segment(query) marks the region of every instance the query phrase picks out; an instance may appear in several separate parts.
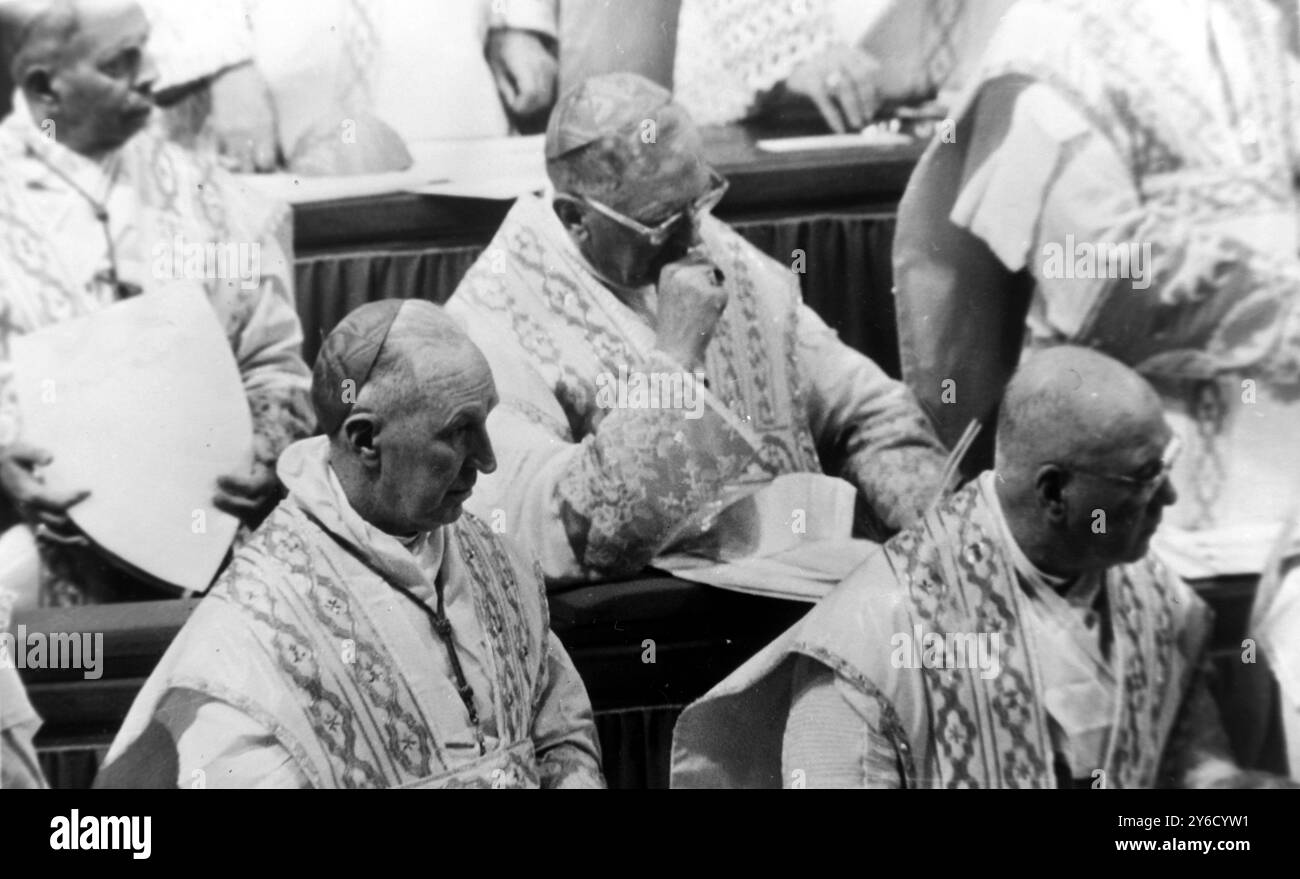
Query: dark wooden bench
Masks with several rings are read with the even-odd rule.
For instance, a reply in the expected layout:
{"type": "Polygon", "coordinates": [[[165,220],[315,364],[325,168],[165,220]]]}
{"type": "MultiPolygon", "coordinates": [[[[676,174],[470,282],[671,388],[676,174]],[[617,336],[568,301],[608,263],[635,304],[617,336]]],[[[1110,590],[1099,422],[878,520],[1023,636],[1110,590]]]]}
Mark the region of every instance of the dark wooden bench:
{"type": "MultiPolygon", "coordinates": [[[[667,577],[650,577],[574,588],[551,596],[552,625],[572,654],[597,710],[611,783],[627,787],[663,786],[667,777],[667,738],[678,709],[704,692],[807,611],[807,604],[746,596],[667,577]]],[[[44,751],[57,752],[107,747],[143,683],[200,599],[179,600],[34,610],[18,614],[13,623],[25,625],[29,633],[86,632],[103,634],[102,677],[88,681],[78,669],[22,669],[32,702],[45,720],[36,744],[44,751]]]]}
{"type": "MultiPolygon", "coordinates": [[[[660,787],[666,783],[669,735],[679,709],[699,696],[806,612],[808,604],[742,595],[659,575],[620,582],[585,585],[551,595],[552,626],[570,651],[590,693],[601,730],[607,772],[613,785],[621,787],[660,787]]],[[[23,670],[28,692],[45,722],[37,742],[44,751],[61,751],[106,747],[118,729],[138,690],[200,599],[28,611],[16,617],[31,632],[90,632],[103,634],[103,676],[87,681],[79,670],[23,670]]],[[[1212,649],[1230,690],[1240,670],[1241,649],[1256,580],[1243,576],[1194,584],[1217,610],[1212,649]]],[[[1258,718],[1230,710],[1224,718],[1235,743],[1251,753],[1242,758],[1255,765],[1277,765],[1276,742],[1263,757],[1258,718]]]]}

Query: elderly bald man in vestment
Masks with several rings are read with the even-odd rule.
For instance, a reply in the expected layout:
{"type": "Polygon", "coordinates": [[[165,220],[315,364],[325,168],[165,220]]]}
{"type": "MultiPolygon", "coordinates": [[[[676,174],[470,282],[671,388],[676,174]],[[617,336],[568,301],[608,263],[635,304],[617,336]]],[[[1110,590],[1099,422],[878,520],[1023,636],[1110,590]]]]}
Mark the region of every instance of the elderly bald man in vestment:
{"type": "Polygon", "coordinates": [[[108,755],[103,785],[247,787],[601,787],[600,752],[586,690],[562,645],[550,630],[543,578],[533,558],[463,511],[478,476],[496,467],[484,422],[498,399],[491,372],[481,353],[438,306],[418,300],[385,300],[356,309],[327,338],[315,369],[312,396],[324,435],[291,445],[278,466],[290,494],[245,545],[181,631],[138,697],[108,755]]]}
{"type": "Polygon", "coordinates": [[[291,245],[278,237],[287,230],[287,208],[252,198],[211,162],[200,159],[144,130],[152,110],[153,72],[144,52],[150,28],[138,5],[128,0],[0,0],[0,38],[17,89],[12,113],[0,123],[0,477],[4,498],[29,523],[60,542],[41,541],[44,565],[42,601],[49,603],[113,600],[137,595],[138,585],[105,568],[95,553],[65,542],[79,539],[65,512],[85,495],[49,491],[38,474],[49,454],[25,444],[8,362],[8,343],[14,336],[95,312],[136,293],[198,287],[205,294],[227,336],[242,378],[254,425],[256,459],[250,471],[230,474],[215,487],[217,507],[255,525],[279,499],[281,488],[273,470],[277,456],[290,442],[312,433],[308,369],[301,357],[302,333],[293,298],[291,245]],[[232,260],[175,275],[177,241],[186,247],[246,243],[259,255],[254,271],[232,260]]]}
{"type": "Polygon", "coordinates": [[[707,518],[736,486],[766,484],[781,474],[830,472],[842,476],[858,491],[864,532],[886,534],[911,522],[935,495],[944,461],[942,450],[911,394],[864,355],[849,348],[802,302],[797,274],[759,251],[711,214],[727,184],[705,160],[698,130],[668,92],[636,74],[618,73],[589,79],[563,96],[551,118],[545,149],[554,193],[521,199],[448,303],[488,356],[504,398],[490,425],[502,466],[476,497],[474,510],[497,518],[540,557],[546,575],[558,581],[636,573],[661,551],[691,516],[704,519],[697,531],[704,541],[718,536],[707,518]],[[667,376],[674,391],[637,398],[628,388],[667,376]]]}
{"type": "Polygon", "coordinates": [[[1155,391],[1132,370],[1097,352],[1066,346],[1038,354],[1022,366],[1009,385],[998,430],[996,465],[891,541],[798,624],[685,712],[674,731],[674,786],[859,787],[1063,787],[1242,786],[1286,784],[1261,773],[1240,771],[1233,762],[1204,675],[1211,614],[1200,598],[1160,562],[1147,546],[1166,508],[1177,499],[1168,475],[1177,447],[1155,391]]]}
{"type": "Polygon", "coordinates": [[[1258,574],[1288,509],[1299,499],[1294,439],[1300,427],[1300,135],[1296,126],[1300,89],[1295,43],[1297,3],[1282,0],[1024,0],[1009,8],[975,75],[950,136],[933,141],[907,185],[895,238],[895,273],[903,378],[933,415],[942,439],[952,442],[974,418],[988,422],[1011,370],[1024,352],[1064,343],[1094,347],[1132,366],[1154,384],[1187,451],[1174,475],[1182,500],[1168,514],[1157,542],[1187,576],[1258,574]]]}

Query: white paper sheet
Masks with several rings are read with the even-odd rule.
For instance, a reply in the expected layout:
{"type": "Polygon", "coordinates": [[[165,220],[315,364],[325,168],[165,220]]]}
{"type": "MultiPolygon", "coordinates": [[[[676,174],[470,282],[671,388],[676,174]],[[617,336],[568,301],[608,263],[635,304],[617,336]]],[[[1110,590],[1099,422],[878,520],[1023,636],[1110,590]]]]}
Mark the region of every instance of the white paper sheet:
{"type": "Polygon", "coordinates": [[[1216,529],[1209,532],[1200,532],[1182,529],[1164,522],[1153,538],[1151,545],[1173,572],[1184,579],[1202,579],[1225,576],[1260,574],[1280,534],[1282,523],[1277,522],[1216,529]]]}
{"type": "Polygon", "coordinates": [[[786,474],[760,486],[737,486],[727,493],[729,505],[686,531],[708,530],[701,537],[681,540],[651,562],[656,567],[686,579],[743,592],[811,601],[818,600],[867,558],[878,545],[851,538],[856,490],[844,480],[815,473],[786,474]]]}
{"type": "Polygon", "coordinates": [[[247,470],[252,460],[252,422],[238,369],[225,335],[202,290],[192,284],[178,284],[15,339],[12,353],[25,441],[49,451],[55,459],[45,471],[46,482],[55,488],[89,489],[93,494],[69,512],[74,523],[101,548],[143,572],[187,590],[206,589],[235,537],[238,521],[211,505],[218,475],[247,470]]]}
{"type": "Polygon", "coordinates": [[[543,189],[547,184],[544,154],[544,135],[519,137],[421,142],[407,145],[414,161],[412,167],[402,172],[342,177],[306,177],[282,173],[263,175],[244,175],[239,179],[249,187],[268,196],[296,205],[332,200],[370,197],[406,192],[506,200],[543,189]]]}
{"type": "Polygon", "coordinates": [[[423,170],[413,168],[407,171],[377,174],[331,177],[310,177],[281,173],[258,175],[239,175],[240,182],[250,189],[266,197],[293,205],[301,205],[336,200],[371,197],[404,192],[437,179],[423,170]]]}
{"type": "Polygon", "coordinates": [[[417,187],[409,190],[417,194],[480,199],[498,201],[511,201],[524,196],[544,190],[547,184],[547,180],[527,175],[501,176],[490,180],[470,180],[450,181],[417,187]]]}
{"type": "Polygon", "coordinates": [[[685,554],[673,554],[655,558],[653,565],[680,578],[750,594],[813,602],[821,599],[880,547],[868,540],[846,539],[811,541],[793,550],[764,557],[751,557],[720,562],[685,554]]]}
{"type": "Polygon", "coordinates": [[[765,152],[778,153],[804,152],[830,150],[857,149],[866,147],[903,146],[915,143],[916,139],[912,136],[876,126],[871,126],[858,133],[831,134],[761,139],[756,142],[758,149],[765,152]]]}

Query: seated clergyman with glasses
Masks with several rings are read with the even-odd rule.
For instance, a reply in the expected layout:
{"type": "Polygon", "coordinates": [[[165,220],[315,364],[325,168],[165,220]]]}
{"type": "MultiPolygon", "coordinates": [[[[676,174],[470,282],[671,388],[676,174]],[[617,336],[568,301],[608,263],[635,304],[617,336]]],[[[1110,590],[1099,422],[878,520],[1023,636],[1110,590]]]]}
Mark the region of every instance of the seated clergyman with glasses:
{"type": "Polygon", "coordinates": [[[1236,765],[1205,678],[1213,616],[1203,601],[1148,548],[1164,512],[1178,497],[1170,479],[1178,444],[1153,388],[1129,367],[1090,349],[1062,346],[1034,355],[1014,375],[1001,406],[995,466],[890,541],[801,621],[684,712],[674,733],[674,787],[1078,788],[1295,786],[1287,781],[1236,765]]]}
{"type": "Polygon", "coordinates": [[[547,132],[546,153],[554,193],[520,200],[449,303],[488,356],[503,399],[489,424],[501,467],[476,495],[476,513],[530,546],[554,581],[636,573],[681,532],[678,528],[740,485],[762,483],[784,474],[833,472],[855,487],[866,533],[887,534],[911,522],[935,494],[944,462],[942,449],[912,395],[864,355],[847,347],[801,300],[798,276],[709,214],[726,191],[726,181],[704,161],[699,131],[667,91],[634,74],[619,73],[589,79],[561,98],[547,132]]]}

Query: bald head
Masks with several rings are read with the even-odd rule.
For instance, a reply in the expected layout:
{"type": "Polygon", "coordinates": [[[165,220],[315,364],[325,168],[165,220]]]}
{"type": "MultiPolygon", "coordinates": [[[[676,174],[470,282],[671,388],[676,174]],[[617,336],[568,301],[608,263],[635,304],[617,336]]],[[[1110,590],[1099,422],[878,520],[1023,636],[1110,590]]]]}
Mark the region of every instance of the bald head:
{"type": "Polygon", "coordinates": [[[144,127],[153,108],[152,91],[155,72],[145,53],[150,27],[140,6],[132,0],[0,0],[0,31],[3,35],[4,55],[15,84],[21,89],[35,123],[61,144],[85,156],[99,156],[122,145],[144,127]]]}
{"type": "Polygon", "coordinates": [[[140,12],[138,3],[133,0],[0,0],[0,45],[3,49],[3,58],[15,83],[21,84],[31,70],[41,68],[59,68],[79,49],[77,41],[84,30],[94,27],[103,20],[140,12]]]}
{"type": "Polygon", "coordinates": [[[1163,508],[1178,500],[1167,471],[1172,432],[1165,421],[1160,399],[1150,385],[1129,367],[1092,350],[1068,346],[1048,350],[1030,357],[1014,375],[1004,395],[996,442],[997,493],[1015,541],[1035,565],[1049,573],[1067,577],[1141,559],[1161,520],[1163,508]]]}
{"type": "Polygon", "coordinates": [[[413,403],[427,391],[436,391],[450,371],[441,368],[446,363],[482,357],[461,326],[442,308],[428,301],[391,299],[368,303],[348,314],[326,338],[314,367],[312,397],[320,426],[328,435],[335,436],[355,407],[383,414],[413,403]]]}
{"type": "Polygon", "coordinates": [[[400,407],[427,404],[455,394],[456,377],[472,366],[487,366],[483,356],[460,325],[438,305],[422,300],[409,300],[394,320],[369,382],[369,391],[363,387],[359,403],[373,403],[377,410],[391,412],[400,407]]]}
{"type": "Polygon", "coordinates": [[[636,189],[638,185],[680,175],[700,159],[701,145],[697,129],[684,108],[673,102],[670,92],[638,74],[622,72],[589,78],[565,94],[557,104],[548,127],[546,145],[548,172],[557,192],[580,194],[613,204],[622,209],[644,197],[636,189]]]}
{"type": "Polygon", "coordinates": [[[14,82],[21,85],[30,69],[41,66],[59,67],[79,25],[78,4],[75,0],[4,0],[0,5],[0,48],[4,62],[14,82]]]}
{"type": "Polygon", "coordinates": [[[1120,451],[1160,430],[1163,420],[1160,399],[1150,385],[1132,369],[1107,356],[1086,348],[1063,346],[1042,351],[1030,357],[1013,376],[1005,392],[997,432],[997,469],[1003,473],[1029,468],[1048,461],[1069,461],[1092,465],[1110,460],[1120,451]]]}
{"type": "Polygon", "coordinates": [[[618,72],[588,78],[563,94],[551,114],[546,135],[545,155],[548,160],[561,158],[593,144],[610,135],[637,128],[647,119],[653,119],[659,112],[672,103],[672,96],[667,90],[644,77],[630,72],[618,72]]]}
{"type": "Polygon", "coordinates": [[[495,470],[495,460],[485,423],[498,398],[488,362],[455,320],[435,304],[418,300],[387,300],[366,305],[350,314],[326,339],[313,374],[313,395],[322,427],[331,438],[331,464],[352,507],[368,522],[393,535],[432,530],[456,520],[479,475],[495,470]]]}
{"type": "Polygon", "coordinates": [[[617,288],[636,289],[657,283],[665,266],[683,259],[700,244],[701,204],[721,187],[704,157],[700,134],[684,109],[674,103],[666,90],[636,74],[619,73],[590,78],[564,95],[553,113],[547,135],[548,171],[556,190],[554,212],[597,275],[617,288]]]}

